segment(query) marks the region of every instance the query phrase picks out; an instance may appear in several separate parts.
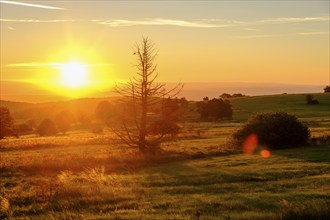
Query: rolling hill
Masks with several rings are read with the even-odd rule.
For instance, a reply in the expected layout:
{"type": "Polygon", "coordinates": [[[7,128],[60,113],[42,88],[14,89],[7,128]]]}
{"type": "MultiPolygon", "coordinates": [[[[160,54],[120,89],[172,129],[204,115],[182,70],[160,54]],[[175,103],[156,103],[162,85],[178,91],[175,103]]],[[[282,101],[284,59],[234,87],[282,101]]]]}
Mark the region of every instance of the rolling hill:
{"type": "MultiPolygon", "coordinates": [[[[318,118],[322,117],[326,120],[330,120],[330,93],[318,93],[312,95],[321,103],[318,105],[307,105],[305,99],[306,94],[288,94],[276,95],[254,96],[250,96],[239,98],[229,99],[231,100],[234,113],[233,119],[238,122],[245,121],[252,114],[260,112],[279,111],[284,111],[292,114],[296,114],[299,118],[310,119],[317,116],[318,118]]],[[[32,119],[38,122],[47,117],[52,118],[61,111],[68,110],[74,113],[76,116],[83,115],[93,116],[98,103],[106,100],[113,101],[114,97],[102,98],[91,98],[77,99],[65,101],[41,103],[35,104],[31,103],[6,101],[0,100],[0,105],[9,108],[13,117],[17,120],[23,120],[32,119]]],[[[195,109],[195,101],[190,101],[191,109],[195,109]]],[[[199,117],[197,112],[195,112],[193,117],[197,118],[199,117]]]]}

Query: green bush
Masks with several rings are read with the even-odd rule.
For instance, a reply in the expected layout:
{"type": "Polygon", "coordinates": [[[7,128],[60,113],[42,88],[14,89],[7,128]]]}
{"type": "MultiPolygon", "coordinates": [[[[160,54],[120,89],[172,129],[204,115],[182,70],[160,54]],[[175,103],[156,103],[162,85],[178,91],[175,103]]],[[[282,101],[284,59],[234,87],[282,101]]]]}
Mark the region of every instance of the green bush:
{"type": "Polygon", "coordinates": [[[273,149],[289,148],[304,145],[306,144],[310,136],[310,132],[308,128],[299,121],[295,115],[291,115],[284,112],[279,112],[275,113],[264,113],[258,114],[252,117],[238,130],[233,134],[233,140],[235,145],[243,145],[244,141],[251,135],[253,134],[257,136],[258,144],[268,148],[273,149]]]}

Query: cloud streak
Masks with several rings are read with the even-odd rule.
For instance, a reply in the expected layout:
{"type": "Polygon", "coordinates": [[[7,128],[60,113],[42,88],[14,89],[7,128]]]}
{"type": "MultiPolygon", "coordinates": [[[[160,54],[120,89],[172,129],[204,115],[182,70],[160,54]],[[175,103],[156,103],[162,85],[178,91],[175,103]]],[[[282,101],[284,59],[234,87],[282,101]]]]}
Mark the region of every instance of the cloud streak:
{"type": "Polygon", "coordinates": [[[261,35],[248,35],[236,36],[233,38],[240,39],[249,39],[262,38],[266,38],[278,36],[280,35],[263,35],[259,34],[261,35]]]}
{"type": "Polygon", "coordinates": [[[225,23],[221,23],[207,22],[203,20],[195,21],[178,20],[170,19],[157,18],[153,19],[135,20],[115,19],[93,20],[91,21],[100,24],[106,25],[112,27],[118,27],[139,26],[175,26],[183,27],[204,28],[217,28],[234,26],[234,24],[225,23]]]}
{"type": "MultiPolygon", "coordinates": [[[[21,63],[7,64],[6,67],[15,68],[24,68],[28,67],[33,68],[48,67],[57,68],[62,67],[60,66],[67,64],[65,63],[55,62],[47,63],[32,62],[28,63],[21,63]]],[[[109,66],[113,66],[113,64],[107,63],[97,63],[93,64],[82,64],[89,67],[109,66]]]]}
{"type": "MultiPolygon", "coordinates": [[[[139,20],[117,19],[98,19],[92,20],[92,22],[113,27],[118,27],[141,26],[177,26],[181,27],[202,28],[213,28],[236,27],[245,27],[263,25],[289,24],[292,23],[315,22],[330,21],[329,16],[321,16],[317,17],[292,17],[276,18],[251,21],[225,20],[227,19],[204,19],[191,21],[183,20],[156,18],[139,20]]],[[[246,30],[257,30],[252,28],[246,28],[246,30]]]]}
{"type": "Polygon", "coordinates": [[[329,32],[304,32],[302,33],[296,33],[299,35],[327,35],[328,34],[329,36],[329,32]]]}
{"type": "Polygon", "coordinates": [[[76,20],[62,20],[58,19],[48,20],[30,19],[0,19],[1,22],[7,22],[24,23],[54,23],[69,22],[73,22],[76,20]]]}
{"type": "Polygon", "coordinates": [[[51,20],[31,19],[8,19],[2,18],[0,21],[5,22],[28,23],[49,23],[72,22],[91,22],[112,27],[119,27],[142,26],[175,26],[179,27],[200,28],[218,28],[237,27],[241,27],[245,30],[250,31],[256,31],[255,26],[266,25],[274,25],[295,23],[312,22],[319,22],[330,21],[329,16],[322,16],[318,17],[307,17],[293,18],[295,17],[287,18],[279,18],[267,19],[252,21],[240,21],[236,20],[216,19],[211,19],[187,20],[183,20],[160,18],[153,18],[137,20],[119,19],[103,19],[81,20],[67,20],[55,19],[51,20]]]}
{"type": "Polygon", "coordinates": [[[57,7],[42,5],[37,4],[33,4],[21,2],[12,1],[0,0],[0,3],[9,4],[22,6],[33,7],[46,9],[57,10],[65,10],[67,9],[57,7]]]}
{"type": "Polygon", "coordinates": [[[248,35],[234,36],[234,38],[239,39],[249,39],[264,38],[277,37],[294,36],[300,35],[303,36],[322,35],[329,35],[329,32],[305,32],[301,33],[297,33],[287,34],[282,34],[266,35],[267,34],[261,35],[263,34],[257,35],[248,35]]]}
{"type": "Polygon", "coordinates": [[[259,24],[281,24],[294,23],[307,22],[324,21],[328,21],[330,20],[329,16],[322,16],[318,17],[293,17],[289,18],[287,17],[281,18],[277,18],[261,20],[258,21],[259,24]]]}

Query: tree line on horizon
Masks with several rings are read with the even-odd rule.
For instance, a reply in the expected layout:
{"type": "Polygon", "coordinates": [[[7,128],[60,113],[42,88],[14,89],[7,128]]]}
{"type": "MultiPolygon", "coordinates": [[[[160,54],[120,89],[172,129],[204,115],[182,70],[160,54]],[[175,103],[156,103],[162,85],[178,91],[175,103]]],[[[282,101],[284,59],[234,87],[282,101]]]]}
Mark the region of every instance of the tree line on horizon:
{"type": "MultiPolygon", "coordinates": [[[[183,84],[179,83],[170,90],[165,90],[165,84],[157,82],[158,77],[156,60],[157,52],[153,43],[147,38],[143,37],[141,41],[135,45],[133,54],[136,59],[136,67],[137,71],[134,77],[130,79],[125,83],[118,85],[114,90],[122,97],[113,103],[105,102],[100,102],[95,111],[96,116],[100,120],[120,139],[127,145],[137,149],[143,153],[156,153],[161,151],[160,145],[166,138],[175,136],[180,130],[179,122],[184,120],[184,114],[190,103],[184,98],[179,99],[175,97],[182,91],[183,84]]],[[[202,101],[196,102],[196,109],[200,116],[200,121],[214,121],[233,118],[233,113],[230,98],[245,97],[240,93],[231,95],[224,92],[219,98],[210,99],[206,96],[202,101]]],[[[68,111],[61,111],[56,115],[54,119],[46,118],[34,129],[41,136],[55,135],[60,131],[63,135],[71,128],[71,124],[75,122],[73,114],[68,111]]],[[[12,135],[17,135],[17,127],[14,126],[14,121],[6,107],[0,107],[1,124],[0,139],[12,135]]],[[[281,125],[291,120],[295,123],[296,118],[282,114],[268,116],[272,120],[277,117],[280,117],[274,121],[286,118],[281,125]]],[[[85,123],[88,127],[92,127],[92,121],[85,117],[80,117],[80,123],[85,123]]],[[[34,124],[31,122],[24,125],[26,130],[28,124],[31,128],[34,124]]],[[[23,124],[20,129],[24,128],[23,124]]]]}
{"type": "MultiPolygon", "coordinates": [[[[119,122],[120,113],[124,107],[119,103],[107,101],[100,101],[95,109],[93,117],[81,113],[75,114],[69,110],[63,110],[59,112],[53,117],[48,117],[44,118],[37,124],[35,120],[29,119],[21,123],[15,123],[15,119],[11,115],[9,109],[3,106],[0,109],[1,126],[0,135],[1,133],[0,140],[6,136],[17,136],[36,133],[41,136],[52,136],[60,133],[64,135],[74,127],[77,129],[89,130],[93,133],[97,134],[101,134],[104,128],[103,123],[106,127],[110,127],[114,124],[119,122]]],[[[160,106],[153,109],[154,112],[161,111],[161,120],[153,123],[150,128],[154,133],[161,133],[173,135],[177,134],[180,130],[180,126],[177,124],[185,121],[185,115],[189,109],[192,111],[189,101],[184,98],[167,98],[162,101],[160,106]]],[[[193,111],[199,114],[199,121],[214,121],[226,119],[232,119],[232,111],[230,102],[231,101],[219,98],[215,98],[211,100],[206,100],[204,97],[203,101],[195,102],[193,111]],[[214,100],[219,100],[220,102],[215,103],[214,100]]]]}

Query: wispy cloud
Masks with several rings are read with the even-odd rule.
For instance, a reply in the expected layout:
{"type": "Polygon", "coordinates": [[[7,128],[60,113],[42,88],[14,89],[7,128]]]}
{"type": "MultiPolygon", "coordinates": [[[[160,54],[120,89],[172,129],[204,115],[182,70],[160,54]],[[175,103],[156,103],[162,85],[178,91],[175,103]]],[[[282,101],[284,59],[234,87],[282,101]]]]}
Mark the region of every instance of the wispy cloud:
{"type": "Polygon", "coordinates": [[[235,27],[246,27],[245,30],[253,31],[257,29],[251,27],[262,25],[288,24],[289,23],[316,22],[325,21],[330,21],[329,16],[320,16],[318,17],[292,17],[264,19],[263,20],[247,21],[230,20],[222,19],[213,19],[187,20],[168,19],[160,18],[154,18],[138,20],[118,19],[95,19],[91,21],[93,22],[113,27],[141,26],[177,26],[181,27],[204,28],[212,28],[235,27]]]}
{"type": "Polygon", "coordinates": [[[330,21],[329,16],[321,16],[319,17],[306,17],[294,18],[296,17],[288,18],[278,18],[249,21],[228,20],[224,19],[210,19],[188,20],[169,19],[163,18],[150,18],[138,20],[118,19],[103,19],[81,20],[71,20],[55,19],[51,20],[33,19],[8,19],[4,18],[0,19],[0,21],[5,22],[30,23],[46,23],[69,22],[91,22],[99,24],[106,25],[110,27],[118,27],[141,26],[176,26],[180,27],[201,28],[216,28],[237,27],[241,27],[247,31],[258,31],[254,26],[265,25],[287,24],[292,23],[315,22],[330,21]]]}
{"type": "Polygon", "coordinates": [[[0,19],[1,22],[8,22],[25,23],[51,23],[68,22],[73,22],[76,20],[62,20],[58,19],[48,20],[30,19],[0,19]]]}
{"type": "Polygon", "coordinates": [[[250,31],[258,31],[258,29],[252,28],[243,28],[243,30],[250,31]]]}
{"type": "Polygon", "coordinates": [[[234,36],[234,38],[239,39],[249,39],[262,38],[266,38],[278,36],[280,35],[263,35],[259,34],[261,35],[246,35],[238,36],[234,36]]]}
{"type": "Polygon", "coordinates": [[[31,7],[41,8],[45,9],[60,10],[65,10],[67,9],[57,7],[42,5],[37,4],[33,4],[21,2],[12,1],[0,0],[0,3],[8,4],[17,5],[31,7]]]}
{"type": "Polygon", "coordinates": [[[264,24],[277,24],[294,23],[307,22],[324,21],[328,21],[330,20],[329,15],[328,16],[310,17],[291,17],[277,18],[261,20],[257,21],[257,23],[264,24]]]}
{"type": "Polygon", "coordinates": [[[233,24],[225,23],[206,22],[205,20],[192,21],[180,20],[169,19],[155,18],[155,19],[133,20],[115,19],[95,20],[91,20],[99,24],[107,25],[113,27],[137,26],[145,25],[154,26],[177,26],[184,27],[205,28],[217,28],[234,26],[233,24]]]}
{"type": "MultiPolygon", "coordinates": [[[[55,62],[45,63],[35,62],[31,62],[29,63],[21,63],[7,64],[6,67],[17,68],[24,68],[28,67],[33,68],[48,67],[57,68],[67,63],[55,62]]],[[[83,64],[83,65],[92,67],[105,66],[113,66],[113,64],[109,63],[95,63],[91,64],[83,64]]]]}
{"type": "Polygon", "coordinates": [[[33,62],[29,63],[19,63],[9,64],[5,66],[8,67],[15,67],[13,68],[17,67],[19,68],[22,67],[57,67],[61,65],[62,64],[57,62],[49,63],[44,63],[33,62]]]}
{"type": "Polygon", "coordinates": [[[297,33],[297,35],[329,35],[329,32],[303,32],[301,33],[297,33]]]}
{"type": "Polygon", "coordinates": [[[311,35],[329,35],[329,32],[304,32],[302,33],[281,34],[275,34],[253,35],[248,35],[234,36],[234,38],[239,39],[249,39],[262,38],[279,37],[293,36],[302,35],[308,36],[311,35]]]}

